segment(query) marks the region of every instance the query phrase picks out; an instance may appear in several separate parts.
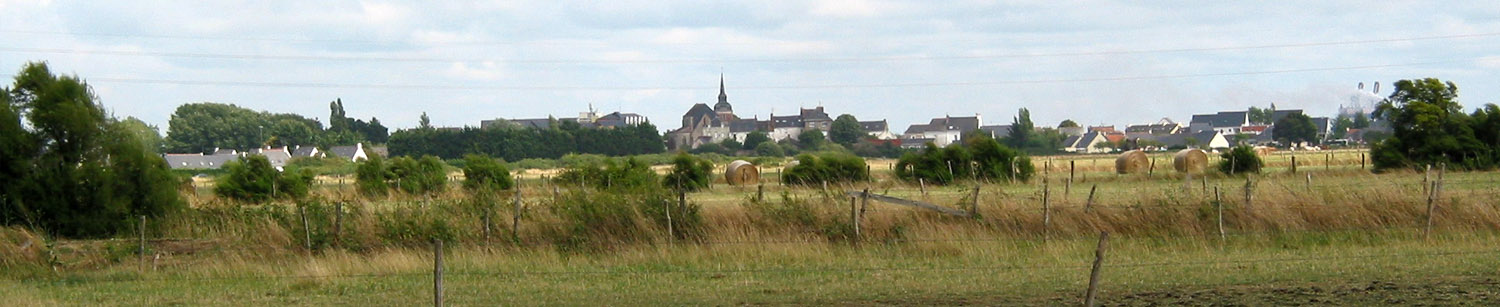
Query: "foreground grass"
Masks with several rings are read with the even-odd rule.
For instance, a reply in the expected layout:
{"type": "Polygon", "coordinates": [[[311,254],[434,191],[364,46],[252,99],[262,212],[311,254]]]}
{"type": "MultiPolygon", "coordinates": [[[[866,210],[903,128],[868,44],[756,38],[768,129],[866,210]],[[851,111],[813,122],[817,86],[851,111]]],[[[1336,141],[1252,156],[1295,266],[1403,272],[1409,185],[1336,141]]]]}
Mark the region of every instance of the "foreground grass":
{"type": "MultiPolygon", "coordinates": [[[[447,302],[458,305],[743,304],[934,304],[983,303],[1072,304],[1080,301],[1096,241],[1082,238],[1074,240],[995,240],[870,244],[857,248],[840,244],[816,243],[633,246],[593,255],[559,254],[548,249],[464,248],[448,250],[445,282],[447,302]]],[[[1227,242],[1197,238],[1113,238],[1104,268],[1102,297],[1115,299],[1148,297],[1154,292],[1246,286],[1360,283],[1372,281],[1417,282],[1443,277],[1500,278],[1499,236],[1492,233],[1446,232],[1425,240],[1415,231],[1306,233],[1233,237],[1227,242]]],[[[41,275],[2,281],[5,296],[25,302],[97,305],[222,304],[330,305],[335,304],[417,305],[432,301],[431,251],[400,249],[360,254],[337,252],[263,259],[232,252],[196,255],[216,260],[207,264],[159,268],[141,274],[132,264],[82,272],[41,275]]]]}

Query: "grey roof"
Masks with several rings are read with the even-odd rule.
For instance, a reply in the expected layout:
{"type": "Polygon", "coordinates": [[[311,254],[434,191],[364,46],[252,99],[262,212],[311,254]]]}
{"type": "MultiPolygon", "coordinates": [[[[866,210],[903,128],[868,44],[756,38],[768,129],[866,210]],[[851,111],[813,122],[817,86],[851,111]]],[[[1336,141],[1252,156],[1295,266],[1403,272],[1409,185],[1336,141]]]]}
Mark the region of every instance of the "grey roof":
{"type": "Polygon", "coordinates": [[[990,134],[992,138],[1001,138],[1008,137],[1011,131],[1012,125],[991,125],[989,126],[982,126],[978,129],[987,132],[990,134]]]}
{"type": "Polygon", "coordinates": [[[315,155],[320,155],[320,153],[315,146],[301,146],[292,151],[292,157],[312,157],[315,155]]]}
{"type": "Polygon", "coordinates": [[[1299,109],[1294,109],[1290,110],[1275,110],[1272,115],[1271,124],[1278,120],[1292,114],[1301,114],[1304,112],[1299,109]]]}
{"type": "Polygon", "coordinates": [[[1095,132],[1089,132],[1081,135],[1068,137],[1063,142],[1063,146],[1066,148],[1073,148],[1086,150],[1090,149],[1089,147],[1095,139],[1103,139],[1107,142],[1107,138],[1104,132],[1093,131],[1095,132]]]}
{"type": "MultiPolygon", "coordinates": [[[[947,131],[954,130],[966,132],[976,130],[980,128],[979,117],[943,117],[933,119],[926,125],[921,128],[925,130],[917,131],[916,133],[931,131],[947,131]]],[[[918,125],[913,125],[912,128],[918,128],[918,125]]],[[[911,127],[907,132],[912,133],[911,127]]]]}
{"type": "Polygon", "coordinates": [[[812,109],[800,109],[799,115],[803,121],[817,121],[821,120],[825,121],[829,121],[833,120],[824,111],[823,107],[820,106],[812,109]]]}
{"type": "Polygon", "coordinates": [[[1176,132],[1181,127],[1176,124],[1141,124],[1139,125],[1131,125],[1126,127],[1125,132],[1128,133],[1164,134],[1171,134],[1176,132]]]}
{"type": "Polygon", "coordinates": [[[1207,130],[1196,133],[1182,133],[1154,136],[1137,138],[1143,140],[1152,140],[1158,142],[1167,147],[1182,146],[1187,146],[1187,139],[1191,138],[1195,140],[1198,146],[1206,146],[1219,132],[1212,130],[1207,130]]]}
{"type": "Polygon", "coordinates": [[[730,122],[729,128],[731,133],[744,132],[749,132],[757,130],[757,119],[738,119],[730,122]]]}
{"type": "Polygon", "coordinates": [[[791,116],[772,116],[771,120],[775,128],[802,127],[803,125],[803,118],[799,115],[795,115],[791,116]]]}
{"type": "Polygon", "coordinates": [[[634,113],[628,113],[614,112],[603,116],[596,120],[595,124],[600,127],[621,127],[629,125],[633,122],[645,122],[645,117],[634,113]]]}
{"type": "Polygon", "coordinates": [[[257,149],[251,150],[246,154],[262,155],[266,157],[272,166],[277,167],[285,166],[288,160],[292,158],[291,153],[284,147],[283,148],[267,149],[257,149]]]}
{"type": "Polygon", "coordinates": [[[920,134],[929,131],[930,127],[926,124],[912,124],[908,128],[903,134],[920,134]]]}
{"type": "MultiPolygon", "coordinates": [[[[550,129],[552,120],[548,118],[534,118],[532,119],[514,119],[508,120],[512,123],[520,126],[525,128],[546,129],[550,129]]],[[[562,118],[557,120],[563,120],[562,118]]]]}
{"type": "Polygon", "coordinates": [[[1248,121],[1248,111],[1233,111],[1231,112],[1219,112],[1215,114],[1200,114],[1194,115],[1190,123],[1205,123],[1213,127],[1237,127],[1244,126],[1248,121]]]}
{"type": "Polygon", "coordinates": [[[224,163],[237,159],[239,155],[233,154],[210,155],[196,154],[168,154],[163,156],[171,169],[217,169],[222,167],[224,163]]]}
{"type": "Polygon", "coordinates": [[[710,118],[710,126],[717,126],[721,124],[717,113],[707,105],[702,103],[698,103],[691,107],[683,116],[682,128],[687,128],[691,127],[701,119],[705,117],[710,118]]]}
{"type": "Polygon", "coordinates": [[[342,158],[348,159],[352,159],[358,152],[362,145],[353,145],[349,146],[334,146],[329,148],[328,152],[333,155],[342,158]]]}
{"type": "Polygon", "coordinates": [[[881,132],[888,131],[888,124],[886,120],[881,120],[879,121],[863,121],[859,122],[862,129],[866,132],[881,132]]]}

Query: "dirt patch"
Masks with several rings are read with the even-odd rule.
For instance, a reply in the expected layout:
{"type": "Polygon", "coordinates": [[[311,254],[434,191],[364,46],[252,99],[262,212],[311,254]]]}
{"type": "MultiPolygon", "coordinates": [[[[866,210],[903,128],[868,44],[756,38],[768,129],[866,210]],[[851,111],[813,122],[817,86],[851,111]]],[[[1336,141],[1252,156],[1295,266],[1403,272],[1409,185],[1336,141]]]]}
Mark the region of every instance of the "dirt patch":
{"type": "Polygon", "coordinates": [[[1375,281],[1351,284],[1318,284],[1275,286],[1251,286],[1157,291],[1133,293],[1103,298],[1104,305],[1115,306],[1196,305],[1339,305],[1360,306],[1383,305],[1494,305],[1500,302],[1500,280],[1493,277],[1473,277],[1469,278],[1450,278],[1420,281],[1375,281]]]}

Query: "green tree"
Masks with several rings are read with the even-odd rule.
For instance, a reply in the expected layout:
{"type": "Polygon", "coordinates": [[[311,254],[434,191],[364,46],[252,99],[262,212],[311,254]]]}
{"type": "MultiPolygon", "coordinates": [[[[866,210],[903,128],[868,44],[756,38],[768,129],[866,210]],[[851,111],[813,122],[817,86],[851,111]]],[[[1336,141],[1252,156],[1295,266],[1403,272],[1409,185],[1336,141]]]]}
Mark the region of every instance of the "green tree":
{"type": "Polygon", "coordinates": [[[773,142],[762,142],[756,146],[755,151],[757,156],[766,157],[785,157],[785,152],[781,146],[773,142]]]}
{"type": "Polygon", "coordinates": [[[1334,122],[1329,133],[1329,139],[1342,139],[1346,137],[1348,129],[1351,129],[1353,125],[1353,121],[1350,116],[1344,115],[1339,115],[1334,122]]]}
{"type": "Polygon", "coordinates": [[[1372,146],[1372,159],[1377,170],[1445,163],[1454,168],[1477,169],[1493,167],[1494,163],[1487,154],[1491,149],[1476,137],[1473,123],[1467,115],[1461,112],[1461,105],[1456,101],[1458,88],[1451,82],[1446,82],[1433,78],[1416,80],[1400,80],[1395,83],[1395,91],[1376,108],[1374,115],[1389,121],[1393,131],[1393,136],[1372,146]]]}
{"type": "Polygon", "coordinates": [[[1035,128],[1034,124],[1031,120],[1029,110],[1022,108],[1018,110],[1017,116],[1013,118],[1010,134],[1005,139],[1005,143],[1014,148],[1026,148],[1031,144],[1033,132],[1035,128]]]}
{"type": "Polygon", "coordinates": [[[371,155],[368,159],[358,163],[356,167],[356,182],[358,191],[367,196],[385,196],[389,189],[388,180],[390,176],[383,160],[379,155],[371,155]]]}
{"type": "Polygon", "coordinates": [[[259,202],[275,198],[300,198],[306,196],[312,177],[311,172],[282,172],[273,167],[267,158],[262,155],[247,155],[225,164],[226,175],[218,177],[215,188],[217,196],[252,202],[259,202]]]}
{"type": "Polygon", "coordinates": [[[144,148],[154,153],[161,153],[163,144],[163,140],[158,131],[157,127],[147,124],[143,121],[134,117],[129,117],[118,122],[118,128],[126,132],[137,139],[144,148]]]}
{"type": "Polygon", "coordinates": [[[694,191],[708,187],[711,182],[711,176],[713,167],[713,163],[705,159],[700,158],[684,153],[679,153],[672,158],[672,169],[663,179],[663,186],[681,191],[694,191]]]}
{"type": "Polygon", "coordinates": [[[508,190],[514,187],[514,182],[507,167],[503,163],[485,155],[470,154],[465,156],[463,171],[465,178],[463,187],[471,191],[481,191],[479,192],[508,190]]]}
{"type": "Polygon", "coordinates": [[[419,118],[419,122],[418,129],[433,129],[433,126],[431,126],[431,122],[429,116],[424,111],[419,118]]]}
{"type": "Polygon", "coordinates": [[[743,144],[737,141],[732,138],[727,138],[719,143],[723,148],[726,155],[734,155],[736,151],[743,147],[743,144]]]}
{"type": "Polygon", "coordinates": [[[65,237],[94,237],[107,236],[130,228],[135,215],[162,216],[181,209],[183,205],[176,191],[177,180],[167,169],[166,163],[116,120],[107,115],[90,88],[77,76],[55,76],[44,63],[28,63],[17,74],[0,111],[0,153],[5,159],[0,161],[0,172],[4,173],[0,211],[4,224],[23,224],[65,237]],[[23,117],[28,125],[21,125],[23,117]]]}
{"type": "Polygon", "coordinates": [[[1058,128],[1072,128],[1081,127],[1077,123],[1070,119],[1066,119],[1059,123],[1058,128]]]}
{"type": "Polygon", "coordinates": [[[815,129],[808,129],[800,132],[797,139],[799,148],[803,150],[815,150],[823,145],[827,141],[824,136],[821,130],[815,129]]]}
{"type": "Polygon", "coordinates": [[[1237,146],[1221,154],[1221,160],[1218,167],[1222,173],[1229,174],[1252,173],[1258,173],[1261,169],[1263,165],[1263,161],[1250,146],[1237,146]]]}
{"type": "Polygon", "coordinates": [[[757,130],[751,132],[747,135],[743,144],[743,149],[752,150],[756,149],[760,144],[765,143],[771,141],[768,135],[765,131],[757,130]]]}
{"type": "Polygon", "coordinates": [[[856,117],[849,114],[844,114],[837,117],[832,123],[828,136],[831,141],[844,146],[849,147],[865,138],[868,134],[863,129],[856,117]]]}
{"type": "Polygon", "coordinates": [[[1273,137],[1279,142],[1289,146],[1295,143],[1304,142],[1317,142],[1317,129],[1311,118],[1306,115],[1299,113],[1296,113],[1285,116],[1274,123],[1273,137]]]}

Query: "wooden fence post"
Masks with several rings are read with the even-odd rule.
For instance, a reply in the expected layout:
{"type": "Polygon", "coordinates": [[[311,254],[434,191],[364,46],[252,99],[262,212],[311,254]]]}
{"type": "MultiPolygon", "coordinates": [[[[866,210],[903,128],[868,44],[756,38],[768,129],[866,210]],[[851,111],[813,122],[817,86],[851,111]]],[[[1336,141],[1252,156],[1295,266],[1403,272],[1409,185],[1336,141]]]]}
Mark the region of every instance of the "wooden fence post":
{"type": "Polygon", "coordinates": [[[763,184],[758,184],[757,188],[756,201],[760,202],[764,201],[764,184],[762,183],[763,184]]]}
{"type": "Polygon", "coordinates": [[[522,201],[521,190],[518,186],[515,190],[513,199],[512,222],[512,241],[518,243],[519,243],[519,224],[521,216],[521,211],[522,201]]]}
{"type": "Polygon", "coordinates": [[[343,212],[342,207],[343,203],[342,201],[335,204],[335,215],[333,237],[334,235],[334,247],[341,247],[342,219],[343,212]]]}
{"type": "Polygon", "coordinates": [[[1325,154],[1325,171],[1330,170],[1331,168],[1331,160],[1332,154],[1325,154]]]}
{"type": "Polygon", "coordinates": [[[927,191],[925,188],[925,180],[922,178],[918,178],[919,180],[919,189],[922,196],[927,196],[927,191]]]}
{"type": "Polygon", "coordinates": [[[1360,169],[1362,170],[1366,168],[1366,158],[1364,153],[1360,153],[1360,169]]]}
{"type": "Polygon", "coordinates": [[[1424,229],[1424,240],[1429,238],[1433,223],[1433,217],[1435,209],[1436,191],[1438,184],[1435,182],[1427,184],[1432,187],[1427,194],[1427,200],[1426,221],[1424,229]]]}
{"type": "Polygon", "coordinates": [[[139,260],[138,267],[141,271],[144,271],[146,250],[146,215],[140,215],[138,228],[139,232],[138,256],[139,260]]]}
{"type": "Polygon", "coordinates": [[[1063,198],[1064,204],[1069,203],[1070,193],[1072,181],[1073,180],[1070,176],[1065,183],[1065,188],[1063,198]]]}
{"type": "Polygon", "coordinates": [[[1050,208],[1049,201],[1050,189],[1047,181],[1044,178],[1043,183],[1043,195],[1042,199],[1043,219],[1043,225],[1042,234],[1043,242],[1046,242],[1049,234],[1050,222],[1050,208]]]}
{"type": "Polygon", "coordinates": [[[434,306],[444,306],[443,291],[443,277],[444,273],[443,266],[443,241],[439,239],[433,239],[434,267],[433,271],[434,281],[434,288],[433,290],[434,306]]]}
{"type": "Polygon", "coordinates": [[[1093,263],[1088,284],[1088,288],[1085,297],[1085,306],[1092,307],[1097,305],[1096,299],[1098,286],[1100,279],[1101,272],[1107,246],[1108,232],[1101,232],[1095,255],[1096,257],[1093,263]]]}
{"type": "Polygon", "coordinates": [[[1076,164],[1076,160],[1069,160],[1069,182],[1071,183],[1074,179],[1076,174],[1075,170],[1076,164]]]}
{"type": "Polygon", "coordinates": [[[309,251],[313,249],[310,233],[310,226],[307,218],[306,211],[306,206],[299,206],[299,214],[304,228],[305,242],[305,246],[309,251]]]}
{"type": "Polygon", "coordinates": [[[1313,192],[1312,183],[1312,179],[1311,172],[1307,172],[1309,173],[1306,173],[1306,177],[1305,186],[1308,193],[1312,193],[1313,192]]]}
{"type": "Polygon", "coordinates": [[[1291,158],[1290,172],[1292,173],[1296,173],[1297,168],[1296,157],[1294,154],[1291,158]]]}
{"type": "Polygon", "coordinates": [[[1097,187],[1097,184],[1096,184],[1091,185],[1091,186],[1089,194],[1087,198],[1085,207],[1085,211],[1090,211],[1091,209],[1097,187]]]}
{"type": "Polygon", "coordinates": [[[675,229],[671,213],[672,207],[670,201],[664,201],[663,204],[666,213],[665,213],[668,235],[669,242],[675,243],[675,229]]]}
{"type": "Polygon", "coordinates": [[[1253,211],[1253,183],[1250,177],[1246,175],[1246,181],[1244,187],[1244,210],[1248,212],[1249,211],[1253,211]]]}
{"type": "Polygon", "coordinates": [[[1224,229],[1223,214],[1223,209],[1222,196],[1219,190],[1219,187],[1215,186],[1214,191],[1215,199],[1214,204],[1216,212],[1217,228],[1219,234],[1221,238],[1221,242],[1226,241],[1227,237],[1224,229]]]}
{"type": "MultiPolygon", "coordinates": [[[[977,217],[977,208],[979,204],[979,198],[981,185],[976,184],[973,190],[971,200],[971,205],[969,209],[969,215],[972,217],[977,217]]],[[[868,190],[865,191],[868,193],[868,190]]]]}

